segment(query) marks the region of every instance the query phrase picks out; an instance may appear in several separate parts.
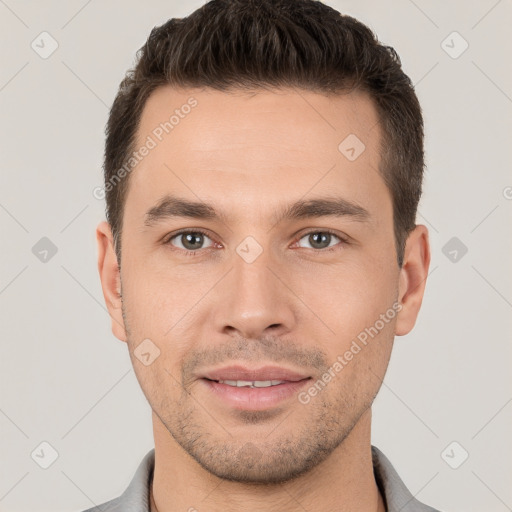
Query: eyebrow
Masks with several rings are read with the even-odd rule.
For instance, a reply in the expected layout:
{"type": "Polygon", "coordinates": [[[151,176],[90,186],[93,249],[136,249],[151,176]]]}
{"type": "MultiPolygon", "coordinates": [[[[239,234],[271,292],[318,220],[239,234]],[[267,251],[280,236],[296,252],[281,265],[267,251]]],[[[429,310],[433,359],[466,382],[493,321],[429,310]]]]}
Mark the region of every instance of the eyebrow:
{"type": "MultiPolygon", "coordinates": [[[[365,208],[353,202],[340,197],[325,197],[306,200],[299,200],[280,209],[273,220],[275,224],[287,220],[295,220],[328,216],[341,217],[348,217],[364,223],[370,219],[370,214],[365,208]]],[[[205,220],[214,220],[219,219],[226,223],[227,217],[223,212],[217,212],[213,206],[207,203],[199,201],[192,201],[172,195],[165,195],[157,205],[149,209],[145,215],[144,225],[150,227],[159,222],[172,218],[191,218],[205,220]]]]}

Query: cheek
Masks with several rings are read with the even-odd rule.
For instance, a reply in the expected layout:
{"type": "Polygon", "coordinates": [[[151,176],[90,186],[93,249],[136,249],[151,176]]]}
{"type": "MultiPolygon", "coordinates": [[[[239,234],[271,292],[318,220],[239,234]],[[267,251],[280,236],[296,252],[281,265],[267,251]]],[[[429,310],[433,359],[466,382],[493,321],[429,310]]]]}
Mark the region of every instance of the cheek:
{"type": "MultiPolygon", "coordinates": [[[[203,278],[198,265],[195,271],[183,272],[183,267],[156,265],[148,260],[140,260],[124,265],[122,278],[123,286],[123,301],[126,322],[129,329],[128,342],[132,354],[143,341],[148,339],[156,345],[159,356],[151,365],[140,369],[141,385],[144,381],[144,374],[149,373],[154,374],[151,378],[151,383],[156,378],[170,385],[181,380],[179,361],[182,361],[197,337],[192,328],[197,319],[197,303],[212,285],[212,275],[203,278]]],[[[140,362],[132,356],[134,366],[141,366],[140,362]]]]}
{"type": "Polygon", "coordinates": [[[164,336],[187,312],[199,298],[202,290],[209,282],[209,278],[204,276],[200,265],[178,266],[165,261],[156,262],[155,259],[141,257],[125,263],[122,270],[123,298],[127,314],[139,331],[156,333],[160,337],[164,336]]]}
{"type": "Polygon", "coordinates": [[[355,336],[366,327],[372,326],[394,303],[397,293],[397,277],[390,268],[377,261],[364,262],[352,260],[339,265],[306,267],[300,266],[289,273],[290,288],[294,290],[304,303],[333,331],[332,335],[340,341],[350,339],[355,336]]]}
{"type": "Polygon", "coordinates": [[[329,366],[339,362],[334,369],[340,377],[337,381],[343,390],[347,385],[352,389],[360,389],[361,393],[373,395],[379,387],[390,357],[394,336],[394,327],[397,315],[396,294],[396,284],[391,272],[381,268],[370,268],[363,264],[353,264],[337,271],[323,274],[318,272],[314,280],[315,285],[303,290],[304,302],[308,303],[330,330],[324,329],[316,319],[311,320],[321,328],[325,335],[319,337],[319,330],[310,329],[325,352],[329,366]]]}
{"type": "Polygon", "coordinates": [[[149,365],[144,364],[134,355],[131,349],[130,354],[135,374],[141,388],[146,398],[154,410],[159,411],[163,410],[167,407],[166,402],[170,399],[175,402],[182,393],[181,376],[179,367],[173,367],[168,360],[169,355],[164,347],[159,356],[149,365]]]}

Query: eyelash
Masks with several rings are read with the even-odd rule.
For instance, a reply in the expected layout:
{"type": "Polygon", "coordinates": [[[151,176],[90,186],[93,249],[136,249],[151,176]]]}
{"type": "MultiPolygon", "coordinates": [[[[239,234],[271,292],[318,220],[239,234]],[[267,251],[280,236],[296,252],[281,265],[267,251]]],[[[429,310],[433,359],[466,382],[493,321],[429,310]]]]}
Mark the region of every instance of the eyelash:
{"type": "MultiPolygon", "coordinates": [[[[164,245],[173,245],[169,242],[180,235],[192,233],[199,233],[204,235],[211,239],[212,239],[208,232],[200,228],[195,229],[184,229],[174,233],[165,239],[164,245]]],[[[334,236],[340,240],[342,244],[348,244],[348,240],[332,230],[328,229],[314,229],[302,234],[296,241],[297,242],[306,236],[312,233],[327,233],[334,236]]],[[[202,250],[200,249],[194,251],[188,250],[184,250],[179,248],[173,247],[173,250],[184,251],[186,256],[193,257],[202,250]]],[[[316,252],[331,252],[339,249],[338,244],[335,246],[323,249],[310,249],[316,252]]]]}

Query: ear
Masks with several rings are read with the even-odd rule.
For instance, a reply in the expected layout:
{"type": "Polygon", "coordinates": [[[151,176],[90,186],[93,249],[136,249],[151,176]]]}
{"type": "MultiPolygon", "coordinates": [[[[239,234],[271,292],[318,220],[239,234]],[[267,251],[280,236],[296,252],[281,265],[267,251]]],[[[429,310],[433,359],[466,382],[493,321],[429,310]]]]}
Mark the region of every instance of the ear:
{"type": "Polygon", "coordinates": [[[126,331],[122,314],[121,288],[120,271],[114,247],[112,231],[109,224],[104,221],[97,226],[96,233],[98,248],[98,268],[105,302],[111,318],[112,332],[120,341],[127,341],[126,331]]]}
{"type": "Polygon", "coordinates": [[[409,333],[414,326],[423,299],[427,276],[430,263],[430,249],[427,228],[423,225],[417,225],[408,237],[404,253],[403,265],[400,271],[399,282],[399,294],[398,299],[402,306],[397,318],[395,329],[395,334],[400,336],[409,333]]]}

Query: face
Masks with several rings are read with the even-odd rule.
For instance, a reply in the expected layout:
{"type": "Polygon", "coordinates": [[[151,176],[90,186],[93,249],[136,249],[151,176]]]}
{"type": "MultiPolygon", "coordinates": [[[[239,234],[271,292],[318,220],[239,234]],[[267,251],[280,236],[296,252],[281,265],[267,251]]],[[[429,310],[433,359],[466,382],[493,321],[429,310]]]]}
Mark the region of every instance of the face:
{"type": "Polygon", "coordinates": [[[169,435],[169,442],[176,442],[205,469],[222,478],[242,482],[283,482],[311,470],[336,450],[369,409],[385,374],[395,336],[411,329],[420,304],[428,258],[425,230],[416,230],[409,239],[403,269],[398,268],[394,239],[391,196],[379,172],[381,134],[376,111],[370,99],[360,92],[328,97],[310,92],[285,90],[249,93],[191,89],[179,91],[166,86],[157,89],[147,101],[139,127],[137,148],[150,147],[129,177],[122,231],[122,263],[119,275],[108,224],[99,226],[101,278],[116,337],[127,342],[136,375],[156,417],[169,435]],[[163,124],[175,113],[172,126],[163,124]]]}

